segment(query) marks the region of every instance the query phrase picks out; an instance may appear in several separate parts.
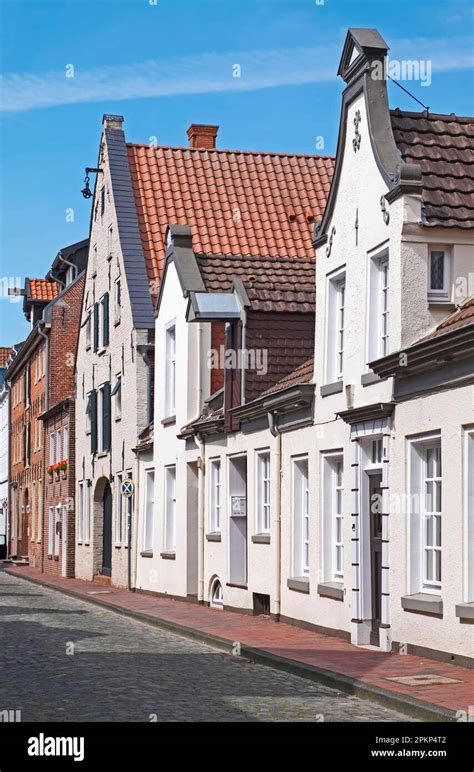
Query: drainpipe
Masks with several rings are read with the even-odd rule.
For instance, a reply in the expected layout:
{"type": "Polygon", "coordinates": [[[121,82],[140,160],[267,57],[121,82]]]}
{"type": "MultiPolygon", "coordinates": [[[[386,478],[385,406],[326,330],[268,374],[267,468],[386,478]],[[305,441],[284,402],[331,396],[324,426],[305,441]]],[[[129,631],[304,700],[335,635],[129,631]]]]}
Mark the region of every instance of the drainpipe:
{"type": "MultiPolygon", "coordinates": [[[[243,310],[242,317],[242,328],[241,347],[242,357],[241,380],[241,404],[244,404],[246,402],[245,395],[245,386],[246,356],[245,352],[246,344],[246,329],[247,323],[246,314],[243,310]]],[[[237,356],[239,355],[239,352],[236,352],[237,356]]]]}
{"type": "MultiPolygon", "coordinates": [[[[45,355],[46,364],[45,371],[45,410],[49,410],[49,336],[41,329],[41,321],[38,327],[38,334],[45,339],[45,355]]],[[[42,495],[43,501],[41,501],[41,522],[42,530],[43,532],[45,514],[44,509],[44,498],[46,494],[46,479],[42,479],[42,495]]],[[[44,572],[44,556],[45,548],[43,536],[41,532],[41,571],[44,572]]],[[[46,439],[43,443],[43,457],[42,461],[43,473],[46,468],[45,462],[46,450],[46,439]]]]}
{"type": "Polygon", "coordinates": [[[275,500],[272,535],[272,542],[274,542],[275,568],[274,591],[274,613],[279,619],[281,610],[281,497],[282,475],[281,450],[282,443],[280,431],[273,412],[268,412],[268,417],[269,429],[273,437],[276,437],[276,448],[274,452],[275,466],[278,472],[277,485],[275,500]]]}
{"type": "Polygon", "coordinates": [[[65,264],[74,269],[74,280],[73,278],[74,281],[77,277],[78,270],[76,265],[70,261],[65,258],[60,252],[58,256],[62,263],[65,264]]]}
{"type": "Polygon", "coordinates": [[[205,485],[205,438],[197,432],[196,439],[199,446],[200,456],[198,463],[198,602],[202,604],[204,601],[204,565],[205,543],[205,524],[204,507],[205,485]]]}

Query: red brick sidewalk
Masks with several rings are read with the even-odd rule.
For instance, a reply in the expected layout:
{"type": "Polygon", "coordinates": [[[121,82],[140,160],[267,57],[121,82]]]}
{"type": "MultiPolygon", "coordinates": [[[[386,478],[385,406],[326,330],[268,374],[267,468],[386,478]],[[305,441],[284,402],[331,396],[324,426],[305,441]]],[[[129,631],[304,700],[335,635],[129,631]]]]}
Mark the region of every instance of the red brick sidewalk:
{"type": "Polygon", "coordinates": [[[230,649],[233,642],[240,642],[242,656],[300,675],[313,678],[345,691],[367,697],[414,714],[433,719],[455,719],[456,711],[467,711],[474,703],[474,670],[411,655],[390,654],[356,647],[342,640],[269,619],[213,609],[184,601],[179,601],[126,591],[76,579],[51,578],[30,567],[8,567],[8,573],[31,580],[109,608],[168,628],[230,649]],[[414,687],[388,680],[389,677],[414,676],[424,674],[435,674],[460,681],[441,685],[418,685],[414,687]]]}

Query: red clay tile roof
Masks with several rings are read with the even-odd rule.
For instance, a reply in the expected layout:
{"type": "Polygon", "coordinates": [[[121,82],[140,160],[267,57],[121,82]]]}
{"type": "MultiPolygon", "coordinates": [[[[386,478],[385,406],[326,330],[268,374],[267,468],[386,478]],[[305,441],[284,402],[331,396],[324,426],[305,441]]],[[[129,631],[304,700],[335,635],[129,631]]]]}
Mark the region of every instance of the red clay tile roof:
{"type": "Polygon", "coordinates": [[[59,293],[59,286],[56,282],[43,279],[29,279],[29,297],[34,301],[43,301],[48,302],[54,299],[59,293]]]}
{"type": "Polygon", "coordinates": [[[436,327],[436,329],[427,336],[426,336],[421,340],[428,340],[453,331],[453,330],[468,326],[469,325],[474,325],[474,295],[463,302],[458,309],[451,314],[436,327]]]}
{"type": "Polygon", "coordinates": [[[289,374],[280,379],[278,382],[263,392],[262,396],[272,394],[290,387],[311,382],[314,374],[314,358],[312,357],[289,374]]]}
{"type": "Polygon", "coordinates": [[[220,150],[214,150],[128,144],[127,148],[132,184],[149,281],[156,283],[161,276],[165,255],[164,237],[167,224],[187,224],[192,228],[194,252],[208,255],[308,257],[313,255],[312,238],[313,220],[322,216],[330,186],[335,159],[328,157],[220,150]]]}
{"type": "Polygon", "coordinates": [[[234,278],[240,278],[244,283],[253,311],[288,311],[304,313],[314,311],[315,303],[315,260],[312,256],[305,259],[282,257],[239,257],[195,255],[207,292],[230,292],[234,278]]]}
{"type": "Polygon", "coordinates": [[[8,360],[12,353],[13,353],[13,349],[9,347],[0,347],[0,368],[4,368],[7,366],[8,360]]]}
{"type": "Polygon", "coordinates": [[[423,189],[423,218],[427,225],[433,226],[438,225],[449,227],[474,228],[474,118],[435,114],[403,112],[398,109],[391,111],[392,127],[396,144],[405,162],[421,165],[423,189]]]}

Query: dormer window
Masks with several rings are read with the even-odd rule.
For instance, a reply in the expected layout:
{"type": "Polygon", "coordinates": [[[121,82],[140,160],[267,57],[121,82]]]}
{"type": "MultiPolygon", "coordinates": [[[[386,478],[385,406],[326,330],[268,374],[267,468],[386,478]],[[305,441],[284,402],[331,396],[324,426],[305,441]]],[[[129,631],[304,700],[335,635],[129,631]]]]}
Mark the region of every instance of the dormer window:
{"type": "Polygon", "coordinates": [[[450,298],[450,257],[449,252],[446,248],[432,247],[429,253],[428,278],[428,301],[449,302],[450,298]]]}
{"type": "Polygon", "coordinates": [[[65,282],[66,286],[67,286],[73,282],[75,278],[75,269],[73,266],[69,266],[66,272],[65,277],[65,282]]]}

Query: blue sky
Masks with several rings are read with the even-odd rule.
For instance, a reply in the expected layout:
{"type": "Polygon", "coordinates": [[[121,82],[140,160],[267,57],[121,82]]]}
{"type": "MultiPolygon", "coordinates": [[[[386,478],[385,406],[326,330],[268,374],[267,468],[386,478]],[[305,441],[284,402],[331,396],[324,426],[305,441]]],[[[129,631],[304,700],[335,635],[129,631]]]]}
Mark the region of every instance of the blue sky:
{"type": "MultiPolygon", "coordinates": [[[[219,124],[218,147],[227,148],[314,153],[316,137],[324,137],[324,154],[335,153],[342,81],[335,76],[347,27],[377,27],[391,48],[391,58],[430,59],[434,70],[429,88],[414,82],[404,84],[433,112],[473,115],[472,45],[474,18],[471,0],[181,0],[2,0],[0,7],[3,34],[0,169],[0,244],[2,286],[29,276],[44,276],[59,248],[87,237],[90,206],[80,195],[86,165],[95,166],[103,112],[124,114],[127,140],[146,143],[155,136],[160,144],[187,145],[186,129],[192,122],[219,124]],[[66,78],[66,65],[74,65],[74,78],[66,78]],[[66,209],[74,209],[74,222],[66,222],[66,209]],[[231,77],[235,63],[241,66],[240,78],[231,77]]],[[[20,303],[13,303],[2,295],[0,299],[0,345],[9,345],[25,337],[27,330],[20,303]]],[[[391,84],[390,105],[417,111],[417,104],[391,84]]]]}

